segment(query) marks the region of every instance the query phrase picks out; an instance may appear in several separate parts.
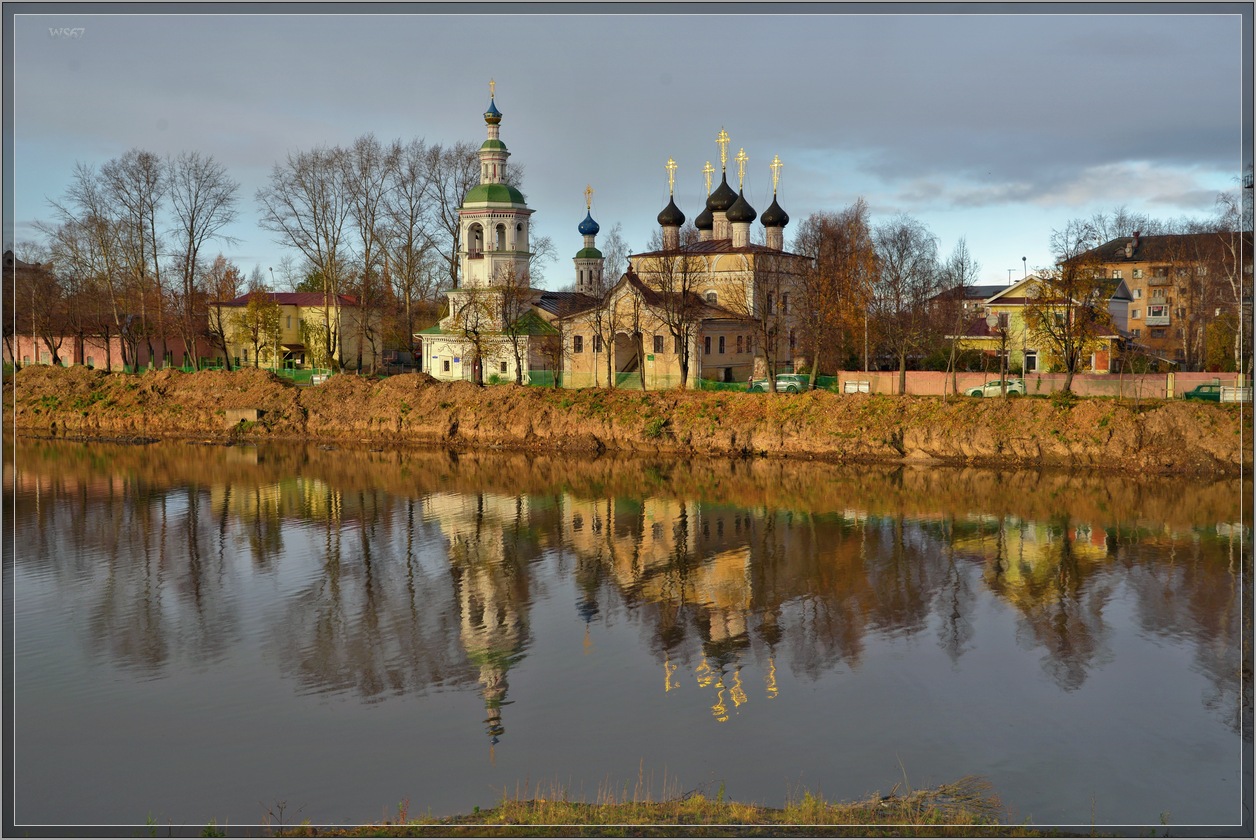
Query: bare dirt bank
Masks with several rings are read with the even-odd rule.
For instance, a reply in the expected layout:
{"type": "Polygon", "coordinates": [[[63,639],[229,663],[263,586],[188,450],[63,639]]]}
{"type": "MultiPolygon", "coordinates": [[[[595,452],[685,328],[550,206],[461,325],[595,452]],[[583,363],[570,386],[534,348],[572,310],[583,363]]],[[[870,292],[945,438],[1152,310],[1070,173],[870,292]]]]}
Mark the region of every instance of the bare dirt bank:
{"type": "Polygon", "coordinates": [[[408,444],[468,449],[495,448],[596,453],[606,451],[809,458],[846,461],[929,463],[1109,470],[1145,474],[1233,474],[1252,469],[1252,424],[1250,407],[1166,401],[1135,404],[1095,398],[1064,406],[1042,398],[990,399],[840,395],[824,392],[790,395],[708,392],[572,391],[513,386],[477,387],[469,383],[439,383],[419,373],[374,380],[343,374],[315,387],[301,389],[263,370],[188,373],[166,370],[135,376],[110,375],[85,369],[36,366],[18,372],[3,383],[11,427],[25,434],[93,438],[174,437],[216,440],[308,439],[381,446],[408,444]],[[229,413],[257,409],[258,421],[229,422],[229,413]]]}

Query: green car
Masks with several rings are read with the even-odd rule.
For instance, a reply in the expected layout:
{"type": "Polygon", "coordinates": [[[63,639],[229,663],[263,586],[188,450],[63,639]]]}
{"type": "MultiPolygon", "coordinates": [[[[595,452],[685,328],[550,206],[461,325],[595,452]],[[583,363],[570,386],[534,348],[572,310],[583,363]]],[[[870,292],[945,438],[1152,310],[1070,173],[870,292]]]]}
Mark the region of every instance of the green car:
{"type": "MultiPolygon", "coordinates": [[[[795,393],[810,390],[810,374],[777,374],[776,379],[776,388],[778,392],[795,393]]],[[[769,388],[768,380],[766,378],[753,380],[749,388],[749,392],[767,392],[769,388]]]]}
{"type": "Polygon", "coordinates": [[[1187,400],[1196,400],[1220,402],[1221,392],[1221,384],[1201,384],[1183,394],[1183,398],[1187,400]]]}

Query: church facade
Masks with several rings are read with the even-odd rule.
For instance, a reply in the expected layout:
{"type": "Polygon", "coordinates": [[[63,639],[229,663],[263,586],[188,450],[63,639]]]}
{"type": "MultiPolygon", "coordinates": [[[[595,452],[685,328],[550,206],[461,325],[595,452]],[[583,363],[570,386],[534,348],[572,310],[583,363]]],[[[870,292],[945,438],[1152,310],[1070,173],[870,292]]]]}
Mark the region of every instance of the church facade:
{"type": "Polygon", "coordinates": [[[722,129],[718,138],[722,178],[717,189],[711,190],[712,165],[705,166],[708,199],[690,229],[674,198],[675,161],[668,159],[669,203],[658,216],[657,248],[628,256],[629,269],[607,288],[603,255],[595,244],[599,228],[591,213],[590,189],[586,189],[586,218],[577,226],[584,243],[573,259],[575,292],[551,292],[532,288],[529,274],[531,209],[520,191],[506,182],[508,150],[500,138],[501,115],[492,96],[484,117],[488,136],[479,149],[480,183],[468,191],[460,208],[460,283],[447,293],[448,312],[437,325],[422,332],[422,370],[440,380],[536,383],[539,371],[566,387],[621,387],[651,389],[698,386],[701,379],[735,383],[792,368],[798,363],[800,278],[811,264],[809,258],[784,250],[784,229],[790,219],[775,200],[781,161],[772,160],[773,202],[760,218],[744,196],[746,151],[737,154],[739,191],[734,192],[728,182],[728,136],[722,129]],[[762,226],[764,244],[751,242],[751,225],[757,218],[762,226]]]}

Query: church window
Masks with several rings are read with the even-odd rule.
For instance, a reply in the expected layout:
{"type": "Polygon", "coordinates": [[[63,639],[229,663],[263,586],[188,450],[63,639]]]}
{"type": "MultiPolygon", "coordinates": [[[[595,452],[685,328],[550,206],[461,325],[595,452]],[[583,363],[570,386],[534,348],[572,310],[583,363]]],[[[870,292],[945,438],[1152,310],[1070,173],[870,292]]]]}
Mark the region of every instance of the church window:
{"type": "Polygon", "coordinates": [[[483,249],[483,232],[480,224],[474,224],[469,229],[469,239],[468,246],[469,254],[474,257],[479,256],[483,249]]]}
{"type": "Polygon", "coordinates": [[[507,374],[507,362],[503,361],[500,364],[500,374],[507,374]]]}
{"type": "Polygon", "coordinates": [[[593,352],[598,353],[602,352],[602,336],[596,333],[593,337],[593,352]]]}
{"type": "Polygon", "coordinates": [[[783,315],[788,315],[789,309],[789,297],[788,293],[782,293],[781,298],[781,310],[783,315]]]}
{"type": "Polygon", "coordinates": [[[722,335],[718,337],[718,351],[721,355],[725,354],[726,350],[726,337],[722,335]]]}
{"type": "Polygon", "coordinates": [[[583,353],[583,336],[579,335],[575,335],[573,338],[573,353],[583,353]]]}
{"type": "Polygon", "coordinates": [[[736,352],[739,354],[743,353],[743,336],[739,335],[736,338],[736,352]]]}
{"type": "Polygon", "coordinates": [[[768,315],[774,314],[774,299],[772,294],[768,292],[766,299],[766,311],[768,315]]]}
{"type": "Polygon", "coordinates": [[[710,304],[717,304],[718,300],[717,292],[712,291],[708,291],[705,295],[706,302],[710,304]]]}
{"type": "Polygon", "coordinates": [[[679,337],[674,336],[673,338],[674,354],[678,356],[681,354],[681,342],[679,337]]]}
{"type": "Polygon", "coordinates": [[[504,224],[499,224],[496,228],[496,241],[495,250],[505,250],[506,246],[506,229],[504,224]]]}
{"type": "Polygon", "coordinates": [[[704,355],[711,355],[711,336],[705,336],[704,339],[704,355]]]}
{"type": "Polygon", "coordinates": [[[450,360],[447,359],[442,361],[442,368],[443,372],[449,372],[451,368],[450,365],[450,360]]]}
{"type": "Polygon", "coordinates": [[[795,351],[796,345],[796,337],[795,330],[791,329],[789,333],[789,346],[791,354],[795,351]]]}
{"type": "Polygon", "coordinates": [[[657,334],[653,338],[653,349],[654,353],[662,353],[664,345],[664,336],[657,334]]]}

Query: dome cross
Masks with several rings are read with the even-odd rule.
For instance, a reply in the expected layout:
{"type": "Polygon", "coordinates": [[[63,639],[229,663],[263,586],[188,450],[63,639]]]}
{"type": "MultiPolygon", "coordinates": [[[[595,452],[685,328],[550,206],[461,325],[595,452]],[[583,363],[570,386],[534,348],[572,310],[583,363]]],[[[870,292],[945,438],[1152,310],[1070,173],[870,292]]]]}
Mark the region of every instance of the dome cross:
{"type": "Polygon", "coordinates": [[[669,196],[674,194],[674,177],[677,166],[676,162],[670,156],[665,166],[668,172],[669,192],[669,196]]]}
{"type": "Polygon", "coordinates": [[[585,188],[584,193],[586,200],[586,209],[591,211],[591,197],[594,191],[591,185],[586,185],[586,190],[585,188]]]}
{"type": "Polygon", "coordinates": [[[722,126],[717,138],[717,144],[720,149],[721,170],[726,170],[727,157],[727,147],[731,138],[722,126]]]}
{"type": "Polygon", "coordinates": [[[738,165],[739,189],[744,188],[744,182],[745,166],[749,159],[745,152],[744,148],[741,148],[738,153],[735,159],[738,165]]]}
{"type": "Polygon", "coordinates": [[[710,161],[707,161],[702,171],[705,177],[706,189],[707,195],[709,196],[711,192],[712,174],[713,176],[714,169],[710,161]]]}
{"type": "Polygon", "coordinates": [[[779,180],[780,169],[781,169],[783,165],[779,158],[779,155],[774,155],[773,161],[771,162],[770,167],[772,171],[773,193],[775,197],[779,180]]]}

